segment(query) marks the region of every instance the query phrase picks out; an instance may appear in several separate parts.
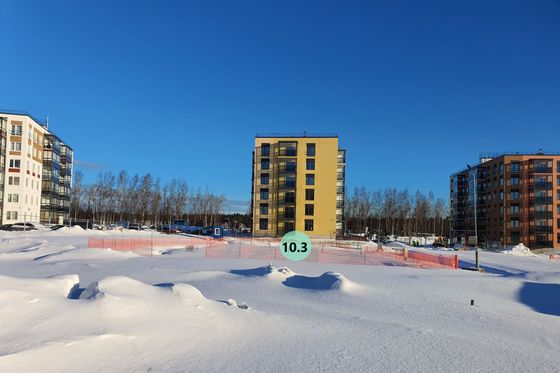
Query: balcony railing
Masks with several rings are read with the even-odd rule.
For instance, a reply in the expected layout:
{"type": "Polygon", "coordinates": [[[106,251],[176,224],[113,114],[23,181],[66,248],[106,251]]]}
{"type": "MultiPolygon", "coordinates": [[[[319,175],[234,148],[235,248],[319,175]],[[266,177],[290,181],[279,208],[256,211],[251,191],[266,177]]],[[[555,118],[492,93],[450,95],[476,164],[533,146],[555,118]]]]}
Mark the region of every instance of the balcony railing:
{"type": "Polygon", "coordinates": [[[278,154],[278,156],[283,157],[296,157],[297,155],[297,149],[279,149],[278,154]]]}
{"type": "Polygon", "coordinates": [[[533,182],[529,184],[529,189],[548,190],[552,189],[553,187],[553,183],[551,182],[533,182]]]}
{"type": "Polygon", "coordinates": [[[537,173],[543,173],[548,174],[552,173],[552,167],[535,167],[534,169],[530,170],[530,172],[537,173]]]}
{"type": "Polygon", "coordinates": [[[288,189],[295,189],[296,187],[296,186],[295,182],[291,183],[281,183],[278,185],[278,189],[283,189],[281,190],[288,189]]]}
{"type": "Polygon", "coordinates": [[[535,232],[540,233],[553,233],[553,227],[551,226],[535,226],[535,232]]]}
{"type": "Polygon", "coordinates": [[[534,219],[552,219],[553,217],[553,212],[551,211],[537,211],[529,214],[531,220],[534,219]]]}
{"type": "Polygon", "coordinates": [[[552,204],[553,202],[553,198],[551,197],[532,197],[531,200],[532,200],[537,204],[552,204]]]}

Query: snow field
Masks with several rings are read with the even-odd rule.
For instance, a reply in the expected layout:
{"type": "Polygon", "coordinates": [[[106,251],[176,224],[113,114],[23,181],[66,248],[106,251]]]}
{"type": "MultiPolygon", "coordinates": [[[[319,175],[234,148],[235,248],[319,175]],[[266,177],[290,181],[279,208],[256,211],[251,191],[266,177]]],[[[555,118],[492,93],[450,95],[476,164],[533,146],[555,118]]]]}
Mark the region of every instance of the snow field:
{"type": "MultiPolygon", "coordinates": [[[[108,250],[86,249],[88,234],[81,232],[0,232],[0,321],[0,372],[7,372],[131,372],[142,371],[165,372],[188,371],[204,372],[279,371],[317,372],[428,371],[432,372],[469,371],[493,372],[499,370],[553,372],[560,366],[560,263],[543,258],[484,253],[480,257],[487,270],[485,274],[470,271],[430,270],[396,267],[273,262],[252,260],[202,259],[180,249],[152,258],[108,250]]],[[[474,260],[474,253],[458,253],[466,265],[474,260]]]]}

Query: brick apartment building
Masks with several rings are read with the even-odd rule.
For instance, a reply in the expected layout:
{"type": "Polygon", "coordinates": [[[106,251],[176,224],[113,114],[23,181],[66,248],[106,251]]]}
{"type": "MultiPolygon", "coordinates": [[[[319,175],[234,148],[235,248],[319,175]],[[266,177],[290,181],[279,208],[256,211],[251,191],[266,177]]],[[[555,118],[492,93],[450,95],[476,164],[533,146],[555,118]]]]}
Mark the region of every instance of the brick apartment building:
{"type": "Polygon", "coordinates": [[[488,248],[506,247],[521,243],[531,248],[560,248],[560,154],[546,154],[542,151],[534,154],[524,154],[512,153],[496,155],[482,155],[479,163],[452,175],[450,179],[451,235],[452,242],[456,242],[488,248]]]}

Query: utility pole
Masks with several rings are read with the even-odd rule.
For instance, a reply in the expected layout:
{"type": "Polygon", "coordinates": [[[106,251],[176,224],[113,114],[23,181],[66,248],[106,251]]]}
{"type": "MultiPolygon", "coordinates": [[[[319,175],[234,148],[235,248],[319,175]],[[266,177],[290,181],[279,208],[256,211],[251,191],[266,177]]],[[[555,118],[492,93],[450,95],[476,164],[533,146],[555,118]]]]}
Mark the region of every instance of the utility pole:
{"type": "Polygon", "coordinates": [[[477,217],[477,206],[478,202],[477,193],[477,169],[476,167],[472,167],[469,165],[467,165],[468,169],[472,172],[473,176],[474,190],[474,217],[475,239],[475,247],[478,247],[478,236],[477,217]]]}

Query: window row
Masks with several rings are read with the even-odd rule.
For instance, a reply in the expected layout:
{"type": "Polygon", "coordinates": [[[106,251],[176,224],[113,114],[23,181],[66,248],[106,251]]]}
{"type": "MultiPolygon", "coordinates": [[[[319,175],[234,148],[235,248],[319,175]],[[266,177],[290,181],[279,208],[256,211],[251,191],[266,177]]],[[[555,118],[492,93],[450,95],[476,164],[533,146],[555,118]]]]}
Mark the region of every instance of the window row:
{"type": "MultiPolygon", "coordinates": [[[[291,219],[295,217],[295,211],[294,207],[285,207],[284,218],[289,219],[291,219]]],[[[269,211],[269,204],[267,203],[262,203],[259,205],[259,209],[260,215],[268,215],[269,211]]],[[[305,204],[305,210],[304,212],[306,216],[314,216],[314,205],[312,204],[305,204]]]]}
{"type": "MultiPolygon", "coordinates": [[[[284,202],[289,203],[294,203],[295,201],[295,192],[285,192],[284,195],[284,202]]],[[[305,192],[305,200],[309,201],[313,201],[315,196],[314,189],[306,189],[305,192]]],[[[260,191],[260,200],[268,200],[269,198],[269,189],[267,188],[261,188],[260,191]]]]}
{"type": "MultiPolygon", "coordinates": [[[[285,148],[284,153],[289,156],[293,156],[297,155],[297,143],[291,143],[289,144],[284,144],[285,148]]],[[[268,142],[261,145],[261,157],[269,157],[271,153],[270,152],[271,146],[268,142]]],[[[312,143],[308,143],[306,146],[306,156],[316,156],[316,144],[312,143]]]]}
{"type": "MultiPolygon", "coordinates": [[[[304,230],[307,231],[314,231],[314,220],[312,219],[305,219],[304,222],[304,230]]],[[[268,218],[260,218],[259,221],[259,230],[267,230],[269,229],[268,218]]],[[[294,226],[292,222],[289,222],[285,223],[285,231],[287,232],[293,230],[294,230],[294,226]]]]}
{"type": "MultiPolygon", "coordinates": [[[[284,187],[288,188],[295,187],[295,176],[286,176],[281,184],[284,187]]],[[[262,173],[260,177],[260,184],[263,185],[269,185],[270,183],[270,174],[268,173],[262,173]]],[[[315,185],[315,175],[313,174],[306,174],[306,185],[315,185]]]]}

